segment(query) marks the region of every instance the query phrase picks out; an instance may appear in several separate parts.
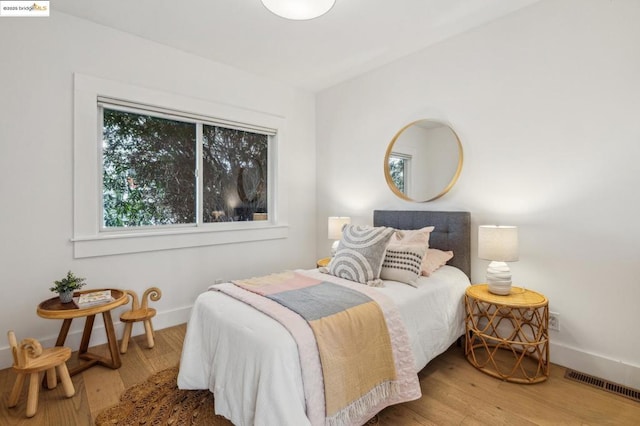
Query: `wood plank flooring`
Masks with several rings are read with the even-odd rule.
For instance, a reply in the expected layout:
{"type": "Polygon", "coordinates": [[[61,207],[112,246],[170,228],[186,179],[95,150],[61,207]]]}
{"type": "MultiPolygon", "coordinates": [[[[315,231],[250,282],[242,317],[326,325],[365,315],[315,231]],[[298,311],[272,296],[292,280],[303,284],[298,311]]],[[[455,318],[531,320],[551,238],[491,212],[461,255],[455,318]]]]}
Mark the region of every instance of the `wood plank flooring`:
{"type": "MultiPolygon", "coordinates": [[[[551,376],[547,382],[534,385],[522,385],[503,382],[477,371],[464,358],[462,348],[453,347],[429,364],[419,375],[423,396],[419,400],[386,408],[379,414],[379,425],[385,426],[470,425],[640,425],[640,403],[589,386],[564,379],[564,368],[552,365],[551,376]]],[[[153,373],[179,364],[186,324],[156,331],[156,344],[154,349],[147,349],[144,335],[133,337],[120,369],[112,370],[98,366],[72,377],[77,394],[69,399],[64,397],[61,386],[53,390],[41,390],[37,415],[30,419],[25,418],[26,386],[17,407],[8,410],[6,404],[16,376],[10,369],[0,370],[0,425],[45,425],[92,425],[97,414],[102,410],[117,403],[121,394],[126,388],[143,381],[153,373]]],[[[97,352],[107,354],[106,344],[91,349],[97,352]]]]}

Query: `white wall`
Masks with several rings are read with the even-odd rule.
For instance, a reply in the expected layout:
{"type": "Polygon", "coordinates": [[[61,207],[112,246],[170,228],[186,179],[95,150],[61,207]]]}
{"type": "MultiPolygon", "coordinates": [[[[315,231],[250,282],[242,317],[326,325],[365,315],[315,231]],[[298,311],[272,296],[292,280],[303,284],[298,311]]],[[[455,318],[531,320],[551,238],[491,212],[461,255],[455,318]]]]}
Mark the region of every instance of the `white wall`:
{"type": "MultiPolygon", "coordinates": [[[[50,345],[55,341],[61,322],[39,318],[35,313],[38,302],[54,296],[48,289],[53,281],[63,276],[70,269],[86,279],[90,288],[111,287],[132,289],[140,293],[152,284],[163,289],[163,298],[154,305],[159,312],[154,324],[157,329],[185,321],[195,297],[217,278],[227,279],[257,275],[279,270],[315,266],[315,100],[313,94],[294,89],[154,43],[57,12],[48,18],[4,18],[0,24],[1,55],[0,60],[0,233],[3,242],[0,246],[0,288],[4,297],[0,314],[0,331],[14,329],[19,338],[35,337],[50,345]],[[279,166],[288,184],[280,190],[286,193],[289,230],[287,239],[79,259],[74,259],[70,240],[72,233],[73,76],[74,72],[285,117],[286,139],[281,145],[285,161],[279,166]]],[[[6,339],[0,339],[0,368],[10,365],[6,339]]],[[[77,350],[82,321],[74,321],[69,342],[77,350]]],[[[97,328],[91,345],[105,341],[103,329],[97,328]]],[[[133,333],[142,333],[137,325],[133,333]]],[[[113,317],[118,319],[120,308],[113,317]]]]}
{"type": "MultiPolygon", "coordinates": [[[[640,291],[637,265],[640,258],[639,192],[640,126],[640,2],[633,0],[547,0],[318,94],[317,105],[318,207],[317,256],[328,254],[330,242],[325,239],[327,215],[353,216],[353,223],[370,223],[373,208],[464,210],[472,212],[473,231],[472,248],[476,254],[476,229],[479,224],[507,224],[520,226],[520,261],[511,265],[516,284],[542,292],[549,298],[551,310],[560,314],[561,332],[552,332],[551,361],[640,389],[640,348],[636,314],[640,291]],[[385,148],[399,127],[420,118],[439,118],[452,124],[465,148],[465,161],[459,181],[449,194],[429,204],[414,204],[398,200],[387,187],[382,170],[385,148]]],[[[473,256],[473,282],[482,282],[487,263],[473,256]]]]}

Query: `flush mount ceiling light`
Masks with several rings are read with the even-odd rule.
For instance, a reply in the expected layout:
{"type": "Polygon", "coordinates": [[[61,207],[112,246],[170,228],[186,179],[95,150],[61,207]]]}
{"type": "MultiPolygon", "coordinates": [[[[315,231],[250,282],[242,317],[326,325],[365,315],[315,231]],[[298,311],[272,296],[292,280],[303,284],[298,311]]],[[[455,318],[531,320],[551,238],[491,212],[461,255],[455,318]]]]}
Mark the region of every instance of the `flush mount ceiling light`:
{"type": "Polygon", "coordinates": [[[335,4],[335,0],[262,0],[263,5],[271,12],[283,18],[294,20],[307,20],[316,18],[328,12],[333,6],[335,4]]]}

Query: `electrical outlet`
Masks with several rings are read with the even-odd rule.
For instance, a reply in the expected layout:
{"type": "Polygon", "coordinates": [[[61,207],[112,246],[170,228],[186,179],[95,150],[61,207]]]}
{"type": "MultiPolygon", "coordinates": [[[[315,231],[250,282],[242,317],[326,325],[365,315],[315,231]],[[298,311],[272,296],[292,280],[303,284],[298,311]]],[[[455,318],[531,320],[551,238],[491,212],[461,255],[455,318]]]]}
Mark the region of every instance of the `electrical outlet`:
{"type": "Polygon", "coordinates": [[[220,284],[224,282],[224,280],[219,278],[214,280],[214,284],[220,284]]]}
{"type": "Polygon", "coordinates": [[[549,315],[549,329],[551,330],[560,331],[560,314],[555,312],[550,312],[549,315]]]}

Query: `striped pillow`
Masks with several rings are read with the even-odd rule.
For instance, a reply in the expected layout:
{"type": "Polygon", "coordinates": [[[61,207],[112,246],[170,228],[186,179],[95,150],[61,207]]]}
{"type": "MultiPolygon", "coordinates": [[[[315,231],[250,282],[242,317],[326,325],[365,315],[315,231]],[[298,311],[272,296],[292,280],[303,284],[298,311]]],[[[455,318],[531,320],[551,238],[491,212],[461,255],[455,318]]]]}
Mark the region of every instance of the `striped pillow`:
{"type": "Polygon", "coordinates": [[[346,225],[343,229],[343,235],[335,255],[329,266],[329,274],[342,278],[371,286],[381,287],[380,272],[388,243],[394,232],[394,228],[382,227],[374,227],[358,225],[346,225]]]}
{"type": "Polygon", "coordinates": [[[417,287],[417,280],[421,274],[421,266],[427,250],[426,245],[406,245],[390,244],[387,248],[380,275],[381,279],[386,280],[390,280],[402,282],[412,286],[417,287]]]}

